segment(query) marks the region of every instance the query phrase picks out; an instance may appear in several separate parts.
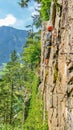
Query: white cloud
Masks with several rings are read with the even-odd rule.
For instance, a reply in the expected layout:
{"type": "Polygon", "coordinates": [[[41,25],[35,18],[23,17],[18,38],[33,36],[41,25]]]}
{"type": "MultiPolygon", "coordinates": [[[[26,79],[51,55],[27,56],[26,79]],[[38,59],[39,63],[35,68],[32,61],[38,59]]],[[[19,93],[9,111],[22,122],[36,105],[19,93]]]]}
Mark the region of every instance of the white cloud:
{"type": "Polygon", "coordinates": [[[32,16],[39,15],[39,12],[35,11],[33,13],[32,11],[32,16]]]}
{"type": "Polygon", "coordinates": [[[41,4],[38,4],[36,1],[34,4],[34,8],[35,8],[39,10],[41,6],[41,4]]]}
{"type": "Polygon", "coordinates": [[[36,2],[34,2],[33,6],[31,6],[28,8],[31,13],[31,16],[38,15],[39,15],[39,12],[36,10],[40,10],[40,8],[41,4],[39,4],[36,2]]]}
{"type": "Polygon", "coordinates": [[[3,19],[0,19],[0,26],[5,26],[14,25],[16,22],[16,18],[11,14],[10,14],[6,15],[7,16],[3,19]]]}

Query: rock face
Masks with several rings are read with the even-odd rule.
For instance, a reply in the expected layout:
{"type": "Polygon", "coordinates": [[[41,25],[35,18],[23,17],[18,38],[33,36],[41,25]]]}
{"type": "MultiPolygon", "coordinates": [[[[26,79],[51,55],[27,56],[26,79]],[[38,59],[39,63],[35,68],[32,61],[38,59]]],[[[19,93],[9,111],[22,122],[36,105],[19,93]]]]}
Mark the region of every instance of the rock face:
{"type": "MultiPolygon", "coordinates": [[[[45,48],[43,45],[45,44],[45,40],[46,28],[47,22],[43,22],[42,28],[41,41],[41,71],[40,75],[42,83],[41,82],[40,88],[43,96],[44,102],[44,121],[46,117],[46,110],[48,114],[48,120],[49,130],[73,130],[73,0],[58,0],[58,4],[59,6],[57,7],[56,16],[53,25],[55,26],[53,27],[57,29],[57,37],[56,39],[53,35],[52,40],[52,44],[48,67],[43,66],[45,54],[45,48]]],[[[51,11],[51,23],[53,19],[53,14],[51,11]]],[[[53,9],[50,10],[53,11],[53,9]]]]}

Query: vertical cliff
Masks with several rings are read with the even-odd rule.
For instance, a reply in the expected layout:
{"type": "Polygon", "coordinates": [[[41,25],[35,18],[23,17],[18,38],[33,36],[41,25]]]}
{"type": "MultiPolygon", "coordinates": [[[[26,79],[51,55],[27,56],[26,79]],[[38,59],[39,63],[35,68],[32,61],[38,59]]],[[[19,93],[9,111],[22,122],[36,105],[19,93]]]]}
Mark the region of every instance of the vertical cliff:
{"type": "Polygon", "coordinates": [[[43,22],[42,26],[41,43],[41,74],[40,72],[41,82],[42,82],[40,86],[41,91],[43,96],[44,102],[44,121],[46,117],[46,110],[48,114],[48,120],[49,130],[73,130],[73,0],[58,0],[58,3],[55,8],[54,2],[52,2],[50,20],[54,27],[55,28],[57,29],[57,39],[54,37],[52,37],[52,46],[49,61],[48,67],[44,66],[45,48],[43,45],[45,44],[45,41],[46,27],[48,23],[49,22],[43,22]]]}

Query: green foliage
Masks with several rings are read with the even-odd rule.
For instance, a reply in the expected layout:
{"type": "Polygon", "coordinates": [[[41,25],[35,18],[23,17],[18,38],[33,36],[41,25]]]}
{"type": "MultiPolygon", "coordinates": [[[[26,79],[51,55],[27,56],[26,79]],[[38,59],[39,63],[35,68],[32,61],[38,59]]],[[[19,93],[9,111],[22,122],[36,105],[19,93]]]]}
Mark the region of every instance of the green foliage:
{"type": "Polygon", "coordinates": [[[0,96],[1,94],[0,103],[0,123],[2,123],[11,124],[14,128],[16,124],[20,125],[22,121],[22,111],[23,105],[24,91],[23,93],[24,87],[23,77],[23,73],[21,77],[21,66],[19,62],[17,62],[17,57],[15,61],[15,58],[14,61],[11,57],[11,61],[8,63],[7,64],[5,70],[4,68],[5,73],[2,77],[0,81],[0,96]]]}
{"type": "Polygon", "coordinates": [[[14,50],[11,54],[11,61],[13,62],[17,61],[18,57],[16,51],[14,50]]]}
{"type": "Polygon", "coordinates": [[[18,3],[22,8],[28,6],[28,4],[26,4],[30,1],[28,0],[22,0],[19,2],[18,3]]]}
{"type": "MultiPolygon", "coordinates": [[[[24,52],[22,55],[22,63],[24,63],[25,64],[21,64],[19,61],[16,51],[14,50],[11,55],[11,61],[7,63],[4,70],[1,72],[0,73],[1,74],[3,74],[0,81],[0,129],[3,130],[21,130],[19,129],[28,130],[48,130],[48,127],[47,118],[45,122],[43,122],[43,101],[40,92],[38,92],[39,81],[39,77],[37,75],[38,68],[40,61],[41,50],[40,49],[40,39],[39,34],[40,36],[40,31],[37,33],[30,33],[25,47],[24,48],[24,52]]],[[[47,20],[49,19],[50,9],[51,0],[34,0],[37,1],[39,3],[41,3],[41,8],[39,12],[40,14],[39,16],[35,18],[34,24],[38,27],[42,21],[43,20],[47,20]]],[[[18,3],[22,6],[21,7],[27,6],[29,0],[20,0],[22,1],[18,3]]],[[[56,76],[56,70],[55,72],[55,78],[56,76]]]]}
{"type": "Polygon", "coordinates": [[[31,44],[29,40],[29,43],[28,41],[24,49],[23,60],[24,60],[24,64],[27,70],[27,74],[26,74],[28,78],[27,77],[26,83],[26,87],[27,85],[29,89],[30,87],[29,91],[30,89],[30,104],[27,112],[28,112],[24,125],[24,130],[48,130],[48,126],[47,123],[43,123],[43,101],[41,95],[38,91],[39,81],[39,76],[38,78],[36,74],[37,68],[38,64],[39,66],[40,56],[40,41],[35,39],[37,38],[35,36],[35,38],[33,37],[34,40],[32,41],[31,37],[30,39],[32,42],[31,44]],[[28,80],[29,78],[29,82],[28,84],[28,80]]]}
{"type": "MultiPolygon", "coordinates": [[[[40,49],[40,39],[39,34],[40,36],[40,31],[38,33],[34,33],[32,31],[29,36],[26,44],[24,48],[24,51],[22,55],[22,65],[19,61],[16,51],[14,50],[11,55],[11,61],[7,63],[3,72],[4,72],[0,81],[0,97],[1,95],[0,104],[0,125],[1,123],[0,128],[3,130],[17,130],[21,129],[26,130],[48,130],[47,120],[46,122],[43,122],[43,101],[41,95],[38,91],[39,81],[39,77],[37,76],[39,72],[37,72],[40,61],[41,50],[40,49]],[[2,125],[3,124],[5,125],[2,125]]],[[[50,7],[50,0],[45,2],[45,0],[42,0],[42,4],[41,11],[42,18],[47,20],[49,16],[49,12],[48,5],[48,3],[50,7]],[[45,4],[45,8],[44,6],[45,4]]],[[[23,7],[25,3],[27,6],[27,2],[30,0],[27,1],[24,1],[22,0],[22,3],[18,3],[23,7]]],[[[37,1],[40,2],[40,0],[37,1]]],[[[35,24],[37,24],[36,22],[35,24]]]]}
{"type": "Polygon", "coordinates": [[[34,43],[34,46],[32,43],[29,47],[25,48],[24,49],[24,54],[27,56],[24,57],[24,61],[29,62],[30,65],[31,63],[33,67],[34,66],[38,64],[40,56],[40,50],[39,45],[41,44],[37,43],[34,43]]]}
{"type": "Polygon", "coordinates": [[[25,122],[24,126],[24,130],[48,130],[48,126],[46,122],[48,121],[46,121],[43,125],[43,102],[40,92],[39,94],[37,90],[39,89],[37,89],[39,80],[37,76],[35,74],[33,78],[32,88],[32,92],[30,106],[28,116],[25,122]]]}
{"type": "Polygon", "coordinates": [[[37,28],[41,28],[42,26],[42,19],[40,15],[41,15],[40,11],[39,10],[39,15],[34,16],[33,19],[33,23],[36,27],[37,28]]]}
{"type": "Polygon", "coordinates": [[[41,8],[40,12],[41,10],[41,15],[44,21],[45,20],[49,20],[50,12],[51,0],[45,0],[47,1],[43,0],[42,0],[42,4],[41,8]]]}
{"type": "Polygon", "coordinates": [[[21,128],[19,127],[13,128],[11,125],[7,124],[0,124],[0,130],[19,130],[21,128]]]}
{"type": "Polygon", "coordinates": [[[36,39],[34,39],[32,40],[31,37],[29,41],[27,41],[27,46],[24,48],[23,59],[25,61],[25,63],[27,63],[27,65],[29,65],[31,68],[33,68],[39,64],[39,61],[40,61],[40,52],[42,51],[40,50],[40,41],[37,41],[37,42],[35,41],[36,39]],[[30,42],[30,41],[32,41],[30,42]],[[32,42],[32,43],[31,43],[32,42]]]}
{"type": "MultiPolygon", "coordinates": [[[[36,97],[35,93],[37,93],[37,89],[36,87],[38,83],[38,78],[36,76],[37,66],[39,65],[40,57],[40,43],[39,39],[34,36],[32,41],[31,35],[30,37],[29,35],[30,39],[24,49],[23,59],[24,63],[24,65],[19,62],[18,59],[17,55],[15,51],[12,52],[11,57],[11,61],[6,64],[4,71],[4,75],[3,75],[1,80],[0,81],[0,93],[1,97],[0,104],[0,124],[4,123],[5,125],[0,127],[2,130],[5,129],[10,130],[15,130],[19,129],[18,126],[23,127],[24,122],[28,119],[30,111],[33,105],[32,104],[35,103],[34,100],[36,97]],[[34,83],[34,88],[33,86],[34,83]],[[31,40],[31,44],[30,42],[31,40]],[[32,102],[33,100],[33,103],[32,102]],[[7,125],[8,124],[10,125],[7,125]]],[[[28,123],[30,124],[30,120],[28,123]]],[[[32,116],[34,116],[33,114],[32,116]]]]}
{"type": "MultiPolygon", "coordinates": [[[[40,12],[38,9],[39,15],[34,16],[33,19],[33,23],[37,28],[40,27],[41,27],[42,21],[45,20],[45,21],[49,20],[50,12],[50,8],[52,0],[33,0],[39,3],[41,3],[41,5],[40,12]]],[[[28,4],[28,2],[31,0],[25,0],[27,1],[24,0],[20,0],[21,2],[20,1],[21,5],[20,3],[21,7],[26,7],[28,4]],[[22,6],[22,5],[23,5],[24,6],[22,6]]],[[[56,2],[57,4],[57,0],[55,0],[55,3],[57,6],[56,2]]]]}
{"type": "MultiPolygon", "coordinates": [[[[31,0],[20,0],[20,2],[18,2],[21,7],[27,7],[28,6],[28,2],[31,0]]],[[[40,0],[33,0],[39,3],[40,2],[42,1],[40,0]]]]}

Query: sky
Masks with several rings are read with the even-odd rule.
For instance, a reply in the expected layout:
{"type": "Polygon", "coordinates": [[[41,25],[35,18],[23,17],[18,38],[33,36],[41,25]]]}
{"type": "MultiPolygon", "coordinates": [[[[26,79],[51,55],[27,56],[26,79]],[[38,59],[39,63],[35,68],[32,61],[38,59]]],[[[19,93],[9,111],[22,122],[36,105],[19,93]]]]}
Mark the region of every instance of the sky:
{"type": "Polygon", "coordinates": [[[37,8],[38,4],[37,6],[37,3],[32,1],[33,2],[29,2],[29,7],[25,8],[21,8],[18,3],[20,1],[18,0],[0,0],[0,27],[3,26],[10,26],[18,29],[25,30],[27,25],[28,25],[32,24],[32,20],[31,15],[33,15],[37,13],[34,8],[37,8]]]}

